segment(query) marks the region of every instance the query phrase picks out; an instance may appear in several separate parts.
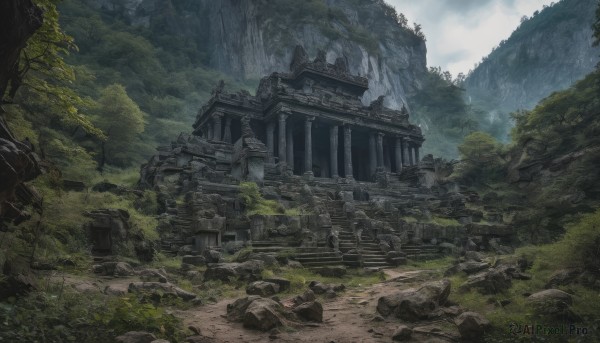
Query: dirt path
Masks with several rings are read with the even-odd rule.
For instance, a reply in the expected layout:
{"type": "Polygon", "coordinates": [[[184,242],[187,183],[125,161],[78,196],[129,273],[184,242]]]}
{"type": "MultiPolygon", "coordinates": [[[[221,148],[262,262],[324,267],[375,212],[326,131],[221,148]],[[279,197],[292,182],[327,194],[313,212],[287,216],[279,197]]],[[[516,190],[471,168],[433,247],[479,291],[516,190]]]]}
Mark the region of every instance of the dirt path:
{"type": "MultiPolygon", "coordinates": [[[[175,314],[183,318],[186,326],[191,325],[201,329],[203,336],[212,338],[214,342],[222,343],[247,342],[297,342],[330,343],[391,342],[392,334],[399,324],[398,320],[378,318],[376,310],[377,301],[381,296],[411,287],[425,280],[431,279],[432,274],[426,271],[404,271],[396,269],[386,271],[389,280],[367,287],[349,289],[342,293],[335,299],[323,301],[324,315],[324,320],[322,324],[306,326],[297,330],[293,329],[281,329],[276,332],[263,332],[244,329],[241,323],[231,323],[225,317],[227,304],[232,303],[234,299],[227,299],[211,304],[185,311],[179,311],[175,314]]],[[[425,336],[417,333],[414,337],[413,342],[448,342],[453,340],[441,338],[429,335],[425,336]]],[[[419,323],[423,325],[428,323],[419,323]]]]}

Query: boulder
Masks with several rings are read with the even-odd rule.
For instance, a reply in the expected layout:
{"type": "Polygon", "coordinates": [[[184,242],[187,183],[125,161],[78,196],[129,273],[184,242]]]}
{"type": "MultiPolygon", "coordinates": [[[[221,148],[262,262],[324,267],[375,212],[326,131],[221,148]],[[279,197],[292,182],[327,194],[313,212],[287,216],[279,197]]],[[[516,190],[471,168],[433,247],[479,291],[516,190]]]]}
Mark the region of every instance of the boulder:
{"type": "Polygon", "coordinates": [[[531,303],[534,309],[538,314],[556,316],[575,317],[569,307],[574,303],[571,295],[563,291],[556,289],[547,289],[530,295],[527,299],[529,303],[531,303]]]}
{"type": "Polygon", "coordinates": [[[169,341],[162,339],[158,339],[151,342],[152,343],[170,343],[169,341]]]}
{"type": "Polygon", "coordinates": [[[227,282],[231,279],[230,278],[243,280],[254,281],[262,279],[261,273],[264,269],[264,262],[256,260],[251,260],[241,263],[223,263],[210,265],[205,272],[204,275],[205,280],[219,280],[227,282]]]}
{"type": "Polygon", "coordinates": [[[298,305],[307,302],[313,301],[317,298],[315,298],[315,293],[311,290],[307,290],[302,294],[297,296],[293,299],[293,303],[296,305],[298,305]]]}
{"type": "Polygon", "coordinates": [[[128,263],[122,262],[105,262],[100,265],[95,265],[93,268],[94,273],[103,274],[103,275],[119,277],[131,276],[135,275],[135,271],[128,263]]]}
{"type": "Polygon", "coordinates": [[[218,263],[222,262],[222,257],[220,252],[213,250],[207,249],[209,250],[204,250],[202,255],[205,259],[207,264],[208,263],[218,263]]]}
{"type": "Polygon", "coordinates": [[[164,283],[168,282],[168,280],[166,276],[167,274],[165,270],[154,269],[148,268],[150,269],[145,269],[139,272],[138,275],[139,275],[141,280],[143,281],[150,282],[156,281],[164,283]]]}
{"type": "Polygon", "coordinates": [[[283,321],[278,312],[281,306],[281,305],[271,299],[265,298],[260,298],[253,301],[246,310],[243,317],[243,327],[265,331],[271,330],[273,328],[283,325],[283,321]]]}
{"type": "Polygon", "coordinates": [[[248,285],[245,292],[249,295],[258,295],[263,297],[267,297],[275,294],[279,292],[280,288],[278,284],[264,281],[256,281],[248,285]]]}
{"type": "Polygon", "coordinates": [[[287,264],[287,265],[289,268],[298,269],[303,268],[302,264],[300,262],[292,260],[289,260],[287,264]]]}
{"type": "Polygon", "coordinates": [[[185,301],[192,300],[196,298],[196,294],[186,291],[174,285],[169,283],[153,282],[135,282],[129,284],[128,291],[131,293],[145,292],[160,297],[169,296],[173,296],[178,297],[185,301]]]}
{"type": "Polygon", "coordinates": [[[459,290],[464,291],[475,288],[482,294],[495,294],[503,291],[511,287],[511,277],[501,270],[497,269],[490,269],[490,270],[470,276],[464,284],[460,286],[459,290]]]}
{"type": "Polygon", "coordinates": [[[116,336],[116,341],[120,343],[151,343],[157,339],[153,334],[147,332],[139,331],[131,331],[117,337],[116,336]]]}
{"type": "Polygon", "coordinates": [[[470,261],[482,262],[484,260],[485,256],[485,255],[479,252],[475,251],[467,251],[465,254],[465,260],[470,261]]]}
{"type": "Polygon", "coordinates": [[[562,269],[552,274],[548,282],[546,283],[545,288],[549,289],[550,288],[554,288],[558,286],[562,286],[567,285],[574,282],[578,278],[582,271],[578,269],[562,269]]]}
{"type": "Polygon", "coordinates": [[[258,330],[267,331],[275,327],[283,325],[283,321],[279,313],[282,309],[280,304],[269,298],[262,298],[258,296],[249,296],[249,297],[237,299],[235,302],[227,306],[227,319],[231,321],[243,322],[244,327],[258,330]]]}
{"type": "Polygon", "coordinates": [[[461,337],[465,340],[479,341],[483,337],[485,333],[490,327],[490,322],[485,318],[481,315],[475,312],[464,312],[455,319],[455,323],[457,326],[461,337]]]}
{"type": "Polygon", "coordinates": [[[299,305],[293,309],[293,312],[297,314],[301,318],[308,321],[318,322],[322,322],[323,318],[323,308],[320,303],[315,301],[306,302],[299,305]]]}
{"type": "Polygon", "coordinates": [[[250,304],[255,300],[262,297],[253,295],[235,300],[233,303],[227,305],[227,320],[237,322],[242,321],[244,313],[250,304]]]}
{"type": "Polygon", "coordinates": [[[499,254],[503,254],[505,255],[514,253],[514,249],[511,247],[503,245],[501,245],[499,240],[497,238],[493,238],[489,240],[489,245],[492,250],[496,253],[499,254]]]}
{"type": "Polygon", "coordinates": [[[315,270],[316,273],[322,276],[329,277],[343,277],[346,273],[346,267],[342,266],[329,266],[325,267],[322,267],[315,270]]]}
{"type": "Polygon", "coordinates": [[[202,266],[206,265],[207,261],[207,260],[204,256],[194,255],[186,255],[182,257],[182,264],[186,264],[196,266],[202,266]]]}
{"type": "Polygon", "coordinates": [[[290,289],[291,283],[288,279],[277,277],[274,277],[266,279],[264,281],[277,284],[278,286],[279,284],[279,291],[282,292],[286,291],[286,290],[290,289]]]}
{"type": "Polygon", "coordinates": [[[450,292],[450,281],[445,279],[444,280],[427,283],[416,289],[409,289],[401,291],[397,293],[381,297],[378,301],[377,311],[384,316],[393,315],[401,319],[412,322],[425,319],[439,307],[445,303],[450,292]]]}
{"type": "Polygon", "coordinates": [[[394,332],[391,338],[395,341],[406,341],[410,339],[412,334],[412,329],[405,325],[400,325],[394,332]]]}
{"type": "Polygon", "coordinates": [[[323,294],[325,293],[331,288],[330,285],[328,285],[318,281],[311,281],[308,287],[316,294],[323,294]]]}
{"type": "Polygon", "coordinates": [[[128,292],[128,287],[125,285],[114,285],[116,284],[105,286],[104,293],[108,295],[119,296],[125,296],[128,292]]]}
{"type": "Polygon", "coordinates": [[[469,275],[474,274],[481,271],[489,268],[490,266],[488,263],[472,261],[465,262],[459,263],[450,268],[446,271],[444,275],[447,276],[453,275],[457,273],[463,272],[469,275]]]}
{"type": "Polygon", "coordinates": [[[275,254],[263,253],[253,253],[248,256],[248,260],[256,260],[263,261],[267,267],[278,266],[278,262],[275,254]]]}

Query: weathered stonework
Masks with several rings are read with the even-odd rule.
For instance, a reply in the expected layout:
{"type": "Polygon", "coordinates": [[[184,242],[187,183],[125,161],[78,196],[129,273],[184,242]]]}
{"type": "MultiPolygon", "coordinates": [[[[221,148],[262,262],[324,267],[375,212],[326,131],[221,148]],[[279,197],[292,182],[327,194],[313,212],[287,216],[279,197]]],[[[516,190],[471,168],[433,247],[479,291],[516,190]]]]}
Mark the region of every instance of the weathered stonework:
{"type": "MultiPolygon", "coordinates": [[[[432,258],[448,245],[459,247],[466,244],[469,231],[464,225],[475,221],[464,204],[471,199],[457,185],[445,179],[452,173],[452,165],[429,155],[421,160],[419,149],[424,140],[419,128],[411,124],[406,107],[399,111],[384,108],[382,96],[365,107],[360,99],[368,86],[366,79],[349,73],[345,59],[339,58],[331,65],[322,51],[311,62],[302,47],[296,47],[289,73],[275,73],[262,79],[255,97],[245,91],[227,93],[222,82],[214,89],[212,97],[200,111],[194,124],[192,135],[181,134],[170,146],[159,148],[159,153],[142,167],[140,186],[157,190],[163,215],[160,228],[164,251],[188,255],[215,248],[251,246],[255,253],[268,254],[283,250],[292,250],[290,257],[312,267],[340,265],[377,267],[405,263],[407,257],[432,258]],[[256,181],[264,198],[277,201],[282,213],[275,215],[247,215],[239,194],[239,182],[256,181]],[[449,224],[441,225],[431,221],[435,217],[445,218],[449,224]],[[284,209],[295,208],[296,215],[285,214],[284,209]],[[184,201],[174,201],[184,194],[184,201]]],[[[473,231],[482,247],[488,238],[506,237],[507,226],[499,223],[473,231]],[[495,227],[502,227],[502,233],[494,235],[495,227]]]]}

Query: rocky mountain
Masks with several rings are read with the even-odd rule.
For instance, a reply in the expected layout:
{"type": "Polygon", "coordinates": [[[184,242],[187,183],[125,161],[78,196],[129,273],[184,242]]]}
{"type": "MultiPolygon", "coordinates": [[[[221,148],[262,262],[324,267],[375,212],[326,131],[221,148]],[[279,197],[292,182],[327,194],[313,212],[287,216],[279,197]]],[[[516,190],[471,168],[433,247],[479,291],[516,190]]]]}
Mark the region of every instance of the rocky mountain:
{"type": "Polygon", "coordinates": [[[294,45],[302,44],[311,56],[315,56],[318,49],[326,50],[328,62],[332,62],[339,57],[347,58],[351,73],[369,77],[369,90],[362,101],[367,104],[381,95],[386,95],[386,106],[398,108],[419,89],[426,74],[426,48],[424,40],[419,34],[408,28],[391,7],[381,0],[358,1],[354,0],[269,1],[265,0],[224,0],[220,1],[204,0],[132,0],[124,1],[102,0],[85,0],[88,4],[108,14],[122,16],[130,25],[148,27],[154,34],[154,41],[169,36],[183,37],[202,51],[203,64],[238,80],[253,83],[261,77],[273,71],[288,71],[294,45]]]}
{"type": "Polygon", "coordinates": [[[567,88],[593,70],[599,60],[600,49],[592,46],[592,27],[597,0],[563,0],[536,13],[530,18],[522,22],[520,26],[471,72],[465,82],[465,87],[472,101],[489,111],[490,121],[503,120],[506,125],[508,116],[498,117],[502,113],[506,114],[519,109],[531,109],[541,100],[555,91],[567,88]]]}

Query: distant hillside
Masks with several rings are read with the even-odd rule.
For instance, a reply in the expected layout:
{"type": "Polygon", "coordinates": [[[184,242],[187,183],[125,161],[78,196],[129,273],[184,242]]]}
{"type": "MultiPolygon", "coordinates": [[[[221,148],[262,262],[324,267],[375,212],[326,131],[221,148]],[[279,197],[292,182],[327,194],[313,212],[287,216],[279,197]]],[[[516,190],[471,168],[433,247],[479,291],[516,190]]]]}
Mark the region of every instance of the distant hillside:
{"type": "Polygon", "coordinates": [[[521,109],[531,109],[541,100],[555,91],[567,88],[593,70],[599,60],[600,49],[592,46],[592,27],[597,0],[564,0],[547,7],[524,22],[515,30],[508,40],[504,41],[469,74],[465,82],[465,87],[472,103],[486,111],[488,115],[483,124],[498,137],[505,139],[510,125],[508,113],[521,109]]]}

